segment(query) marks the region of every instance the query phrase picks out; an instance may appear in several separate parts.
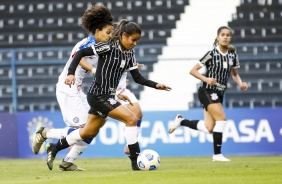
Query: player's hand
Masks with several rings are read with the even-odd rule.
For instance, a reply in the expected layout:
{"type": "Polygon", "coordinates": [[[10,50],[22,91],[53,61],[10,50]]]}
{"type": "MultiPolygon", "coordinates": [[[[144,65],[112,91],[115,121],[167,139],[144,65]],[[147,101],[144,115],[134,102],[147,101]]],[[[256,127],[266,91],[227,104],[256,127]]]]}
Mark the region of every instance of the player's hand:
{"type": "Polygon", "coordinates": [[[242,91],[247,91],[248,87],[248,84],[246,82],[242,82],[242,85],[241,83],[240,87],[242,91]]]}
{"type": "Polygon", "coordinates": [[[131,106],[132,105],[133,107],[133,104],[129,98],[127,97],[129,96],[124,95],[120,93],[120,94],[117,95],[117,97],[121,100],[129,102],[131,106]]]}
{"type": "Polygon", "coordinates": [[[217,82],[218,81],[214,78],[207,78],[205,82],[210,85],[215,85],[217,82]]]}
{"type": "Polygon", "coordinates": [[[170,91],[172,88],[164,84],[157,84],[156,87],[157,89],[162,90],[170,91]]]}
{"type": "Polygon", "coordinates": [[[65,79],[65,83],[67,86],[68,84],[70,88],[72,84],[73,86],[75,82],[75,80],[76,80],[74,75],[68,75],[65,79]]]}
{"type": "Polygon", "coordinates": [[[137,64],[139,73],[141,69],[142,66],[143,68],[144,64],[138,64],[140,63],[137,64]]]}

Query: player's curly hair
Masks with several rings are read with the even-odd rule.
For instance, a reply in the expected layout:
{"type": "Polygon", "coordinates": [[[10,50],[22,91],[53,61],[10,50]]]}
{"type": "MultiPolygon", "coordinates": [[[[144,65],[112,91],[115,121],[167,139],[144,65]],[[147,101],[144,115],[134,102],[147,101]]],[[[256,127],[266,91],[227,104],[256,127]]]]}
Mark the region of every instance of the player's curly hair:
{"type": "Polygon", "coordinates": [[[93,34],[95,33],[96,29],[102,30],[106,25],[113,25],[112,20],[113,22],[113,17],[111,13],[108,8],[103,5],[93,5],[88,9],[86,10],[81,18],[82,19],[82,23],[81,24],[82,28],[92,33],[93,34]]]}

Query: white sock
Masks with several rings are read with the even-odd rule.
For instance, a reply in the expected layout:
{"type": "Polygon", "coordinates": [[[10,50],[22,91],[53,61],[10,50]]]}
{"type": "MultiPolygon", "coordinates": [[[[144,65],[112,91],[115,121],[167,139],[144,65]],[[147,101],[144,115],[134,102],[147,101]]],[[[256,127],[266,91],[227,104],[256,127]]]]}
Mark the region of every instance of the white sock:
{"type": "Polygon", "coordinates": [[[83,141],[79,141],[78,143],[73,145],[71,149],[64,159],[64,161],[73,163],[78,157],[78,156],[82,154],[87,147],[88,145],[87,143],[83,141]]]}
{"type": "Polygon", "coordinates": [[[222,120],[220,121],[216,121],[215,128],[214,126],[213,132],[216,132],[223,133],[224,130],[226,125],[226,121],[222,120]]]}
{"type": "Polygon", "coordinates": [[[78,129],[73,131],[67,136],[66,137],[66,141],[67,141],[69,145],[73,145],[77,143],[82,140],[83,140],[80,135],[79,130],[80,129],[78,129]]]}
{"type": "Polygon", "coordinates": [[[141,129],[141,127],[137,127],[137,138],[139,136],[141,129]]]}
{"type": "Polygon", "coordinates": [[[46,133],[46,137],[49,139],[61,139],[67,136],[68,128],[60,129],[56,129],[52,128],[54,129],[49,129],[46,133]]]}
{"type": "Polygon", "coordinates": [[[131,145],[136,143],[137,141],[137,135],[136,137],[137,133],[137,128],[136,126],[132,127],[127,127],[126,125],[125,129],[125,133],[124,131],[125,135],[125,138],[127,142],[127,145],[131,145]]]}
{"type": "Polygon", "coordinates": [[[207,128],[206,129],[205,122],[201,120],[197,123],[197,129],[202,132],[209,134],[210,134],[210,133],[207,128]]]}

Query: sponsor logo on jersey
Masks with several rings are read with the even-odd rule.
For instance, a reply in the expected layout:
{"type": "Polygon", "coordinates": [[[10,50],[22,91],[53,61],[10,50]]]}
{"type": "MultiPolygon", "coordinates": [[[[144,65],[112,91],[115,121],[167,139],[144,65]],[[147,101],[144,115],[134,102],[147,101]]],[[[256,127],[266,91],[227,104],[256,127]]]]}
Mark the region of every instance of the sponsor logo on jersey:
{"type": "Polygon", "coordinates": [[[100,52],[100,53],[110,50],[110,46],[108,45],[103,45],[95,48],[96,52],[100,52]]]}

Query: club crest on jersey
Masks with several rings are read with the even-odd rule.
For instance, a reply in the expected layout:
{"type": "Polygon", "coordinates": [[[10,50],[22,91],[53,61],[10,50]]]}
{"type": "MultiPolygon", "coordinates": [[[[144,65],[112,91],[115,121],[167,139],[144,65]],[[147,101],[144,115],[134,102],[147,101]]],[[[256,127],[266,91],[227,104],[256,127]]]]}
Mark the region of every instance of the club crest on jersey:
{"type": "Polygon", "coordinates": [[[76,117],[74,118],[73,119],[74,124],[75,123],[79,123],[79,119],[80,118],[76,117]]]}
{"type": "Polygon", "coordinates": [[[233,61],[232,58],[229,58],[229,65],[233,65],[233,61]]]}
{"type": "Polygon", "coordinates": [[[218,99],[218,95],[215,93],[211,93],[213,94],[210,94],[212,100],[217,100],[218,99]]]}
{"type": "Polygon", "coordinates": [[[108,99],[108,100],[112,106],[113,105],[117,103],[117,101],[115,99],[111,98],[108,99]]]}

